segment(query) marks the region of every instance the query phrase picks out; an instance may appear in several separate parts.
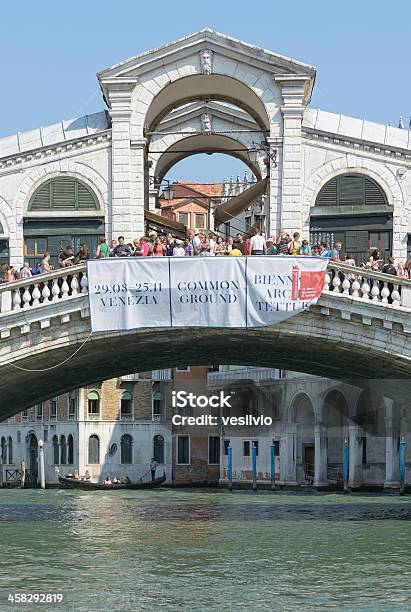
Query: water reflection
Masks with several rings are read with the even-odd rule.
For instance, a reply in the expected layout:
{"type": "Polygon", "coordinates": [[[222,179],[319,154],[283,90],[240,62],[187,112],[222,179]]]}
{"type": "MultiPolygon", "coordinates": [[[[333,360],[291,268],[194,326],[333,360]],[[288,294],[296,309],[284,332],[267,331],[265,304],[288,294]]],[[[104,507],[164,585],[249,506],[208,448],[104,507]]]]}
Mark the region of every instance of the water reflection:
{"type": "Polygon", "coordinates": [[[0,575],[0,589],[63,592],[67,601],[64,609],[87,610],[191,610],[312,610],[327,607],[343,610],[409,610],[411,598],[410,575],[411,499],[404,497],[278,494],[243,492],[164,490],[143,492],[2,491],[0,499],[0,527],[2,539],[2,571],[0,575]]]}

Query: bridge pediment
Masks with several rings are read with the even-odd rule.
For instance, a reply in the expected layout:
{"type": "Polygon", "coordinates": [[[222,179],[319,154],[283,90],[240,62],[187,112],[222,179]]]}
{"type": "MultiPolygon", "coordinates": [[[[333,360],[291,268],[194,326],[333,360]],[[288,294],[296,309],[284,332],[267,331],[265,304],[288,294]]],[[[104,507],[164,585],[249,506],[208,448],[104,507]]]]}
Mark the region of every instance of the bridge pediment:
{"type": "MultiPolygon", "coordinates": [[[[231,59],[255,66],[272,74],[282,74],[315,76],[316,71],[315,67],[273,52],[205,27],[201,30],[185,37],[167,43],[161,46],[126,59],[104,70],[100,71],[97,75],[101,82],[107,79],[130,77],[139,77],[146,72],[165,66],[199,51],[204,46],[224,57],[226,61],[231,59]]],[[[199,56],[195,72],[201,73],[201,62],[199,56]]],[[[215,68],[218,73],[218,63],[215,68]]]]}

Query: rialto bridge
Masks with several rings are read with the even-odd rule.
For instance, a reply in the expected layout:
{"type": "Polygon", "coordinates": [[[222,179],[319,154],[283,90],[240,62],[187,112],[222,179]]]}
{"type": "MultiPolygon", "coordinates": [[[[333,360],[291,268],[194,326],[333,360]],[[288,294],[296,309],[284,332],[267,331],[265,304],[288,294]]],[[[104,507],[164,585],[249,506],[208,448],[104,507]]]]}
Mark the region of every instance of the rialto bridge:
{"type": "Polygon", "coordinates": [[[94,382],[134,372],[185,365],[219,363],[275,367],[338,379],[372,379],[374,391],[383,383],[384,389],[404,403],[408,398],[409,392],[406,380],[411,377],[411,282],[349,266],[331,263],[326,274],[324,290],[316,305],[278,325],[252,329],[140,329],[127,332],[90,334],[90,325],[86,268],[82,266],[71,267],[62,277],[62,270],[0,286],[0,415],[3,419],[46,399],[94,382]],[[392,278],[396,284],[390,285],[392,278]]]}
{"type": "MultiPolygon", "coordinates": [[[[144,234],[145,220],[157,209],[166,174],[180,159],[199,153],[225,153],[243,160],[266,192],[259,221],[265,234],[276,235],[281,227],[291,232],[297,230],[316,241],[323,238],[331,245],[340,239],[346,252],[352,252],[358,264],[374,247],[403,261],[407,256],[408,244],[411,251],[411,131],[309,107],[316,74],[314,67],[205,28],[199,32],[135,56],[97,74],[106,109],[93,115],[71,119],[0,139],[0,261],[20,265],[25,257],[34,264],[46,249],[51,252],[53,263],[61,247],[70,242],[76,247],[85,241],[93,251],[102,232],[109,240],[123,234],[128,242],[144,234]]],[[[210,218],[216,218],[218,203],[213,203],[210,218]]],[[[244,206],[252,202],[256,192],[250,192],[250,201],[242,200],[244,206]]],[[[229,231],[222,220],[219,230],[229,231]]]]}

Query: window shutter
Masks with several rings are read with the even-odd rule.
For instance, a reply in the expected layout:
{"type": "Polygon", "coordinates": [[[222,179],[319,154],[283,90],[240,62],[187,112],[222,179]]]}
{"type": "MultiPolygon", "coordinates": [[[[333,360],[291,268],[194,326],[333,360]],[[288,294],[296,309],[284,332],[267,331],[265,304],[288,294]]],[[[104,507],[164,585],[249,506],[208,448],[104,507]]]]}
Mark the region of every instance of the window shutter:
{"type": "Polygon", "coordinates": [[[96,197],[90,188],[80,181],[70,176],[59,176],[48,180],[44,183],[36,190],[31,199],[29,205],[29,211],[36,211],[51,210],[58,211],[91,210],[98,210],[98,205],[96,197]]]}
{"type": "Polygon", "coordinates": [[[385,195],[377,184],[366,178],[365,185],[365,204],[371,206],[377,206],[386,205],[387,203],[385,195]]]}
{"type": "Polygon", "coordinates": [[[50,209],[50,181],[48,181],[42,185],[37,189],[32,197],[29,205],[29,209],[34,211],[41,210],[46,210],[50,209]]]}
{"type": "Polygon", "coordinates": [[[339,177],[339,203],[341,206],[348,205],[363,205],[365,197],[364,190],[364,177],[359,175],[343,175],[339,177]]]}
{"type": "Polygon", "coordinates": [[[77,181],[77,194],[78,210],[93,210],[97,209],[97,203],[94,196],[90,190],[83,184],[77,181]]]}
{"type": "Polygon", "coordinates": [[[52,205],[52,209],[57,211],[62,210],[76,210],[76,184],[75,180],[69,177],[58,177],[53,179],[51,184],[52,190],[51,199],[52,205]]]}
{"type": "Polygon", "coordinates": [[[337,178],[332,179],[322,187],[316,201],[316,206],[335,206],[337,203],[337,178]]]}
{"type": "Polygon", "coordinates": [[[371,179],[363,175],[357,174],[344,174],[333,178],[324,185],[317,196],[315,206],[335,206],[339,207],[354,206],[358,207],[361,206],[386,206],[387,202],[385,194],[378,184],[371,179]]]}

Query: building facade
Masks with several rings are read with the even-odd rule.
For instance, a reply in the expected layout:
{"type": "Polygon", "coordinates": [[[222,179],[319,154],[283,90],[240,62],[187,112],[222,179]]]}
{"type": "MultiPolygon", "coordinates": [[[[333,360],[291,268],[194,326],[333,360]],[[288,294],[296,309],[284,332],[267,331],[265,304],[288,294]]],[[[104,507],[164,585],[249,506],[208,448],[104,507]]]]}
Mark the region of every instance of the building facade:
{"type": "Polygon", "coordinates": [[[158,370],[146,373],[134,374],[96,384],[88,388],[82,388],[38,404],[0,424],[0,434],[2,469],[1,478],[4,485],[20,480],[21,461],[25,462],[29,479],[35,484],[38,479],[38,444],[41,439],[44,443],[46,474],[46,484],[58,483],[58,473],[65,475],[70,472],[76,472],[82,476],[87,473],[94,482],[109,476],[127,476],[133,481],[149,478],[149,466],[152,456],[157,460],[159,473],[165,472],[169,483],[172,479],[171,390],[172,370],[158,370]]]}

